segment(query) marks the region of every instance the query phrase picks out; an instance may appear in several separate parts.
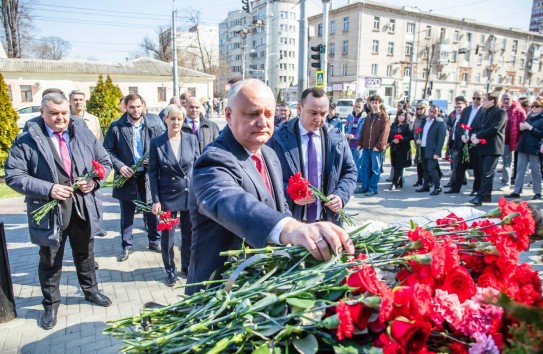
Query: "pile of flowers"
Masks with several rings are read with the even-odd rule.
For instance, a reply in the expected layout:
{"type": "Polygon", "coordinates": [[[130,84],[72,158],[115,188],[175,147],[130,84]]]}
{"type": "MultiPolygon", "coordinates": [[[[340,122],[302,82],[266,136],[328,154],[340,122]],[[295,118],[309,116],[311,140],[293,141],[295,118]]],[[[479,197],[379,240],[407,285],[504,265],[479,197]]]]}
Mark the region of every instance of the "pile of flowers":
{"type": "MultiPolygon", "coordinates": [[[[159,221],[157,228],[158,231],[162,231],[167,230],[172,231],[175,227],[175,226],[179,224],[179,218],[171,218],[171,210],[163,211],[158,213],[159,221]]],[[[152,213],[152,205],[148,204],[137,200],[132,202],[141,210],[148,213],[152,213]]]]}
{"type": "Polygon", "coordinates": [[[543,333],[502,308],[503,299],[513,300],[526,311],[537,311],[540,319],[543,300],[539,275],[529,264],[518,264],[520,252],[529,249],[531,236],[536,228],[531,207],[526,203],[509,202],[501,198],[497,208],[474,220],[465,220],[453,214],[436,221],[436,226],[413,225],[408,230],[392,227],[371,233],[365,232],[366,224],[351,233],[357,252],[356,256],[337,255],[327,262],[317,262],[302,247],[272,247],[223,252],[231,259],[226,265],[226,279],[203,282],[208,288],[169,306],[149,306],[139,315],[112,322],[105,332],[125,339],[124,351],[133,352],[281,353],[286,352],[313,353],[321,352],[342,353],[527,353],[534,352],[543,346],[543,333]]]}

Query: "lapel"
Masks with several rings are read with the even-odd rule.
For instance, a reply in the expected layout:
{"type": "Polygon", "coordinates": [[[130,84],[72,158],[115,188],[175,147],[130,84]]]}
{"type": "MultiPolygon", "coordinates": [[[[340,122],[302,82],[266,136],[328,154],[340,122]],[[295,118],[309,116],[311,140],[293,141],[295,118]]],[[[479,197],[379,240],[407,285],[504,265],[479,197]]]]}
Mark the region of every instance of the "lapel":
{"type": "Polygon", "coordinates": [[[120,119],[121,131],[121,133],[125,139],[128,146],[132,154],[134,157],[133,137],[132,125],[127,121],[128,119],[126,112],[120,119]]]}
{"type": "Polygon", "coordinates": [[[281,201],[284,196],[282,193],[283,192],[282,177],[279,173],[280,167],[278,159],[272,158],[271,151],[264,146],[261,148],[263,158],[267,167],[268,173],[275,202],[275,208],[279,211],[283,211],[281,201]]]}
{"type": "Polygon", "coordinates": [[[332,151],[332,141],[328,137],[328,129],[323,126],[320,130],[321,139],[322,155],[322,169],[321,173],[322,179],[322,184],[321,188],[323,193],[328,196],[328,176],[330,174],[325,171],[331,171],[333,162],[331,158],[327,154],[332,151]]]}
{"type": "Polygon", "coordinates": [[[53,138],[49,136],[47,131],[45,127],[45,122],[44,124],[42,120],[42,123],[38,125],[41,129],[41,132],[47,144],[38,144],[39,148],[43,149],[42,153],[47,160],[49,156],[53,156],[53,161],[48,161],[51,165],[53,168],[55,162],[58,166],[58,170],[64,172],[67,178],[68,174],[65,170],[64,165],[62,159],[58,153],[56,149],[52,140],[53,138]],[[50,154],[47,153],[50,152],[50,154]]]}

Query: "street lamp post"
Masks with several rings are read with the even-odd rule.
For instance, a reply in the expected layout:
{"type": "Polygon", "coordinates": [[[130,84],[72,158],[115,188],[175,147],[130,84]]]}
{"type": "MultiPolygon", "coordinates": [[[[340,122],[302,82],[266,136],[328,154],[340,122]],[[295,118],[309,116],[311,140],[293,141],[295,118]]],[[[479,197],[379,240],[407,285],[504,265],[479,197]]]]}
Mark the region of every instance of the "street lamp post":
{"type": "Polygon", "coordinates": [[[324,50],[321,50],[321,60],[322,66],[321,70],[324,70],[323,82],[325,92],[327,89],[327,83],[328,69],[327,65],[328,61],[327,51],[328,33],[328,14],[329,10],[330,0],[322,0],[323,8],[323,40],[324,50]]]}

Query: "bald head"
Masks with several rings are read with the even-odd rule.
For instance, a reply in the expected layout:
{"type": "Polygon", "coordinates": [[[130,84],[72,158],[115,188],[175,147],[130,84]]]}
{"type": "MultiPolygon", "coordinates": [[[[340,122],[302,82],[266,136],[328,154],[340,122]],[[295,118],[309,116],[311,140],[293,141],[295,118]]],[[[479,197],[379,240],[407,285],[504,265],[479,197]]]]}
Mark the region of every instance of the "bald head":
{"type": "Polygon", "coordinates": [[[265,84],[261,81],[257,79],[254,79],[249,79],[243,80],[237,82],[231,87],[228,98],[228,106],[233,108],[236,103],[237,98],[240,92],[245,90],[254,91],[262,90],[266,95],[270,95],[274,99],[273,91],[265,84]]]}
{"type": "Polygon", "coordinates": [[[185,108],[187,112],[187,118],[188,116],[191,120],[193,119],[197,120],[199,117],[201,105],[200,101],[196,98],[192,97],[187,98],[187,99],[185,108]]]}

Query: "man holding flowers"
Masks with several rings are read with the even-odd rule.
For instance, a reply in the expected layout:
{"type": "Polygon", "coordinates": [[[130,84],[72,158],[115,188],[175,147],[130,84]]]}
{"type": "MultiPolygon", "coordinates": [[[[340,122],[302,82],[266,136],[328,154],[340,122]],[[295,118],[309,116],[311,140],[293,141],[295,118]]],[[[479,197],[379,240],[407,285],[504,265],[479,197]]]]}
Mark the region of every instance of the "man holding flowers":
{"type": "Polygon", "coordinates": [[[52,329],[56,324],[57,313],[61,300],[59,288],[65,244],[69,238],[78,279],[86,300],[100,306],[111,306],[111,300],[99,292],[95,273],[94,246],[93,237],[102,230],[101,205],[97,202],[95,193],[111,169],[111,162],[108,154],[89,129],[75,125],[70,116],[69,102],[62,94],[52,93],[44,96],[41,103],[41,120],[29,123],[27,131],[17,136],[9,153],[5,166],[7,184],[16,191],[25,195],[31,242],[40,246],[40,258],[38,272],[43,298],[44,313],[40,319],[39,325],[45,329],[52,329]],[[40,210],[44,211],[38,218],[35,212],[40,210]]]}
{"type": "Polygon", "coordinates": [[[278,157],[272,149],[265,145],[274,133],[274,122],[275,100],[272,90],[258,79],[248,79],[235,83],[229,92],[228,106],[225,111],[227,124],[222,133],[212,144],[208,145],[194,165],[192,184],[190,190],[190,211],[193,228],[193,234],[188,282],[196,284],[186,289],[187,294],[192,294],[202,288],[213,273],[217,276],[221,275],[219,270],[227,259],[219,253],[223,251],[237,249],[244,245],[260,248],[269,243],[301,245],[307,249],[315,259],[331,259],[331,249],[336,252],[344,250],[352,254],[355,249],[346,231],[331,223],[323,222],[311,224],[304,224],[293,219],[286,203],[283,191],[281,166],[278,157]]]}

